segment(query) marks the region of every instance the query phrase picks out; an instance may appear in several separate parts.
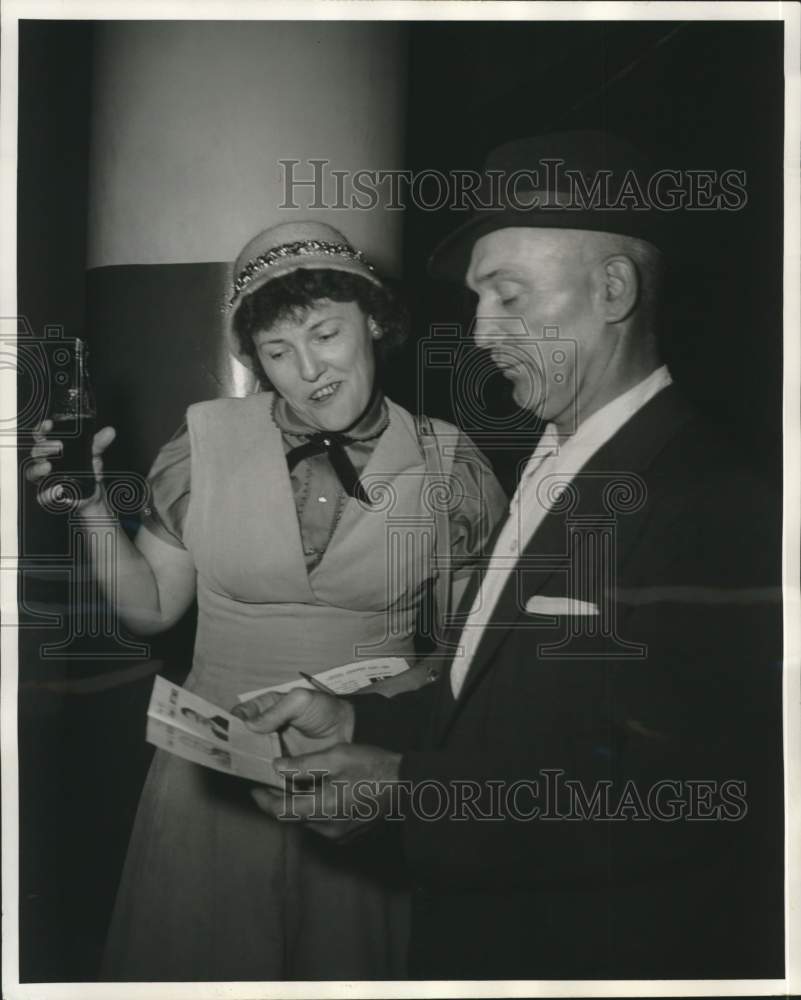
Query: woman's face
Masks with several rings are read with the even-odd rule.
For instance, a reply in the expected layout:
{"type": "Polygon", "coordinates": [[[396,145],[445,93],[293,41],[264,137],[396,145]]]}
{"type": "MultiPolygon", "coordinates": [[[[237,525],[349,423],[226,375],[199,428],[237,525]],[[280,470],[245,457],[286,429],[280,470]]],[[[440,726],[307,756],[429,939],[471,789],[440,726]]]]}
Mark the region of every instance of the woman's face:
{"type": "Polygon", "coordinates": [[[294,411],[320,430],[338,431],[349,427],[365,409],[371,397],[375,373],[373,342],[381,334],[356,303],[341,303],[323,299],[316,302],[304,313],[278,321],[268,329],[255,334],[253,340],[264,371],[277,392],[284,397],[294,411]]]}

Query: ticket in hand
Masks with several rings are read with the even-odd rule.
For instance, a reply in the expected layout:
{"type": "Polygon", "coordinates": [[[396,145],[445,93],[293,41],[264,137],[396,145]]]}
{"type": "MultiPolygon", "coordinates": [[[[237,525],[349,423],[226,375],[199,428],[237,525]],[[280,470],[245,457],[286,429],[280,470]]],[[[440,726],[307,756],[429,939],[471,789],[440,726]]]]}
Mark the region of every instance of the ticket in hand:
{"type": "MultiPolygon", "coordinates": [[[[390,677],[395,676],[409,669],[407,661],[401,657],[382,657],[352,662],[314,674],[314,678],[335,694],[340,695],[350,694],[390,677]]],[[[313,689],[313,685],[300,675],[297,680],[290,681],[283,684],[251,691],[238,695],[238,701],[243,702],[269,692],[283,694],[296,688],[313,689]]]]}
{"type": "Polygon", "coordinates": [[[146,738],[148,742],[179,757],[222,772],[283,788],[283,780],[276,773],[271,762],[282,753],[278,734],[255,734],[239,719],[217,706],[157,675],[149,704],[146,738]]]}

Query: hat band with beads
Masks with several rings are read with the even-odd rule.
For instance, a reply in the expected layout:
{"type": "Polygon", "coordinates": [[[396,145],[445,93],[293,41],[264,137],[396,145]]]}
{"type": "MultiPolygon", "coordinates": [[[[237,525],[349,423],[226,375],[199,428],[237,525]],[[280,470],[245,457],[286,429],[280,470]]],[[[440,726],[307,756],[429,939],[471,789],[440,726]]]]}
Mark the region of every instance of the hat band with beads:
{"type": "Polygon", "coordinates": [[[345,261],[353,265],[361,265],[352,269],[359,273],[363,267],[367,273],[363,275],[377,283],[380,283],[374,268],[367,260],[363,252],[345,243],[335,243],[316,240],[305,240],[279,245],[252,259],[235,275],[232,284],[232,293],[228,303],[231,307],[258,275],[262,275],[268,269],[282,264],[282,272],[298,257],[297,266],[302,267],[310,262],[308,258],[323,258],[323,264],[326,258],[332,267],[336,268],[336,261],[345,261]]]}

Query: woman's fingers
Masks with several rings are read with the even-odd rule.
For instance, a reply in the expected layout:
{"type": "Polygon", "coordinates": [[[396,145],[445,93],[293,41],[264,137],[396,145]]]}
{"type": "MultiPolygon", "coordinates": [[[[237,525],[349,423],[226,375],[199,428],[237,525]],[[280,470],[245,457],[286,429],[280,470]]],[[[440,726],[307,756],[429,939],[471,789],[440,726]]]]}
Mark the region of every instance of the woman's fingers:
{"type": "Polygon", "coordinates": [[[46,460],[39,460],[25,467],[25,477],[28,482],[35,483],[47,476],[52,470],[52,466],[50,462],[46,460]]]}
{"type": "Polygon", "coordinates": [[[38,443],[45,440],[45,435],[53,428],[53,422],[48,419],[43,421],[34,429],[33,434],[34,441],[38,443]]]}
{"type": "MultiPolygon", "coordinates": [[[[93,496],[80,500],[65,492],[63,485],[56,483],[44,490],[40,488],[37,494],[37,499],[40,505],[64,510],[81,508],[98,499],[103,472],[103,461],[101,456],[116,438],[116,429],[112,426],[106,426],[95,434],[92,441],[92,465],[96,481],[98,485],[93,496]]],[[[34,461],[25,467],[25,478],[29,483],[38,484],[48,476],[59,469],[58,462],[63,452],[63,441],[48,436],[53,428],[53,420],[45,419],[37,426],[33,434],[34,444],[30,453],[34,461]]]]}
{"type": "Polygon", "coordinates": [[[94,456],[98,457],[112,444],[116,437],[116,429],[112,426],[106,426],[97,432],[94,436],[92,450],[94,456]]]}
{"type": "MultiPolygon", "coordinates": [[[[49,419],[41,422],[35,430],[33,436],[35,443],[30,452],[31,457],[38,460],[26,467],[25,478],[32,483],[38,482],[55,470],[49,459],[59,459],[63,451],[63,441],[47,437],[48,432],[52,430],[53,422],[49,419]]],[[[98,481],[103,474],[103,464],[101,456],[116,438],[116,429],[110,425],[103,428],[94,435],[92,444],[93,468],[98,481]]],[[[49,490],[47,495],[40,495],[40,500],[51,498],[49,490]]],[[[53,495],[57,499],[57,494],[53,495]]]]}
{"type": "MultiPolygon", "coordinates": [[[[52,454],[60,454],[62,447],[62,442],[57,438],[51,438],[47,436],[53,427],[53,423],[50,419],[41,422],[33,432],[34,446],[31,450],[31,455],[35,457],[52,454]]],[[[101,455],[116,438],[116,429],[109,424],[96,432],[93,438],[92,450],[94,455],[101,455]]]]}
{"type": "Polygon", "coordinates": [[[92,449],[92,464],[96,480],[100,484],[104,469],[102,456],[106,449],[112,444],[116,437],[116,430],[111,425],[103,428],[94,435],[92,449]]]}
{"type": "Polygon", "coordinates": [[[56,440],[42,439],[41,443],[36,444],[31,449],[31,457],[38,458],[52,456],[60,456],[63,446],[61,441],[56,440]]]}

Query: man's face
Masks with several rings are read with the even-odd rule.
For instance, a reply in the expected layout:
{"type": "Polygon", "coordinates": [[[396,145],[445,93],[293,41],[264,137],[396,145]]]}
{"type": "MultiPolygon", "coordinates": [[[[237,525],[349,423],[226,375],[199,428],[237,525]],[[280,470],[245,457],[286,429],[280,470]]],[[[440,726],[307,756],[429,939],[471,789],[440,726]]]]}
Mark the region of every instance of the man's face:
{"type": "Polygon", "coordinates": [[[592,234],[574,230],[512,228],[498,230],[476,240],[465,283],[478,295],[475,331],[476,344],[490,353],[495,364],[512,383],[516,405],[535,412],[540,418],[566,426],[574,422],[578,396],[589,377],[591,381],[594,374],[602,375],[614,349],[614,338],[605,335],[605,322],[599,304],[600,287],[597,254],[592,254],[592,234]]]}

